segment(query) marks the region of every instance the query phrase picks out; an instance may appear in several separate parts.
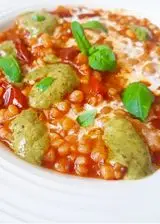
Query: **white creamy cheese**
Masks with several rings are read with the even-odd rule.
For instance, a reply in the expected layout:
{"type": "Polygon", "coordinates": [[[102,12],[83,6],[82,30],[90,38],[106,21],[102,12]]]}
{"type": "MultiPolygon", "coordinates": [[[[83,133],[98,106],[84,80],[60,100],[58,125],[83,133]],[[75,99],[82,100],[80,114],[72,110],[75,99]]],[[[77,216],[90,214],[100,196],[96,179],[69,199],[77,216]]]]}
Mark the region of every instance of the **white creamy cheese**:
{"type": "MultiPolygon", "coordinates": [[[[114,115],[114,111],[118,109],[121,109],[123,106],[122,102],[115,100],[110,102],[104,101],[100,104],[96,106],[93,106],[89,104],[85,104],[84,106],[84,110],[81,112],[77,113],[72,109],[70,109],[70,110],[66,116],[70,117],[71,119],[76,120],[79,115],[86,111],[92,110],[95,109],[97,110],[97,114],[98,116],[99,117],[95,118],[94,125],[87,127],[80,127],[80,129],[78,135],[78,140],[80,141],[81,138],[83,138],[83,136],[88,134],[88,132],[96,128],[102,128],[104,127],[104,123],[102,119],[102,118],[109,117],[113,117],[114,115]],[[112,110],[107,114],[101,114],[100,112],[105,106],[112,108],[112,110]]],[[[71,135],[71,133],[68,134],[71,135]]]]}
{"type": "Polygon", "coordinates": [[[128,80],[127,84],[134,82],[137,82],[141,81],[149,83],[150,85],[148,86],[150,90],[154,92],[157,96],[158,95],[160,94],[160,61],[159,57],[155,52],[151,52],[150,56],[150,60],[140,62],[140,63],[134,66],[133,67],[131,74],[128,75],[128,80]],[[155,71],[156,72],[150,73],[145,71],[144,68],[148,63],[152,63],[154,67],[155,71]]]}
{"type": "Polygon", "coordinates": [[[118,54],[119,53],[125,53],[130,58],[137,58],[144,54],[143,44],[139,42],[135,42],[135,43],[129,38],[125,37],[121,35],[116,32],[110,31],[107,40],[111,41],[113,46],[113,51],[118,54]]]}

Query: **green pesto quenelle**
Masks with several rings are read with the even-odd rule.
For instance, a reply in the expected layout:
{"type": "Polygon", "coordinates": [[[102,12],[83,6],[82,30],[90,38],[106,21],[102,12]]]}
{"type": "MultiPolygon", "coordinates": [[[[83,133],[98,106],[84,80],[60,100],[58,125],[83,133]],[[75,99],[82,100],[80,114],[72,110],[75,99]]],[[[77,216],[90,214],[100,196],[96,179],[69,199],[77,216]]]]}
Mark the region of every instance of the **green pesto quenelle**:
{"type": "Polygon", "coordinates": [[[12,146],[15,153],[15,154],[19,156],[30,163],[40,165],[44,154],[47,149],[48,149],[49,143],[49,139],[46,126],[45,126],[43,122],[39,120],[36,112],[31,109],[27,109],[29,110],[23,110],[11,123],[10,128],[13,134],[12,139],[12,146]]]}
{"type": "Polygon", "coordinates": [[[109,159],[114,162],[117,162],[127,167],[128,169],[126,176],[127,179],[139,179],[144,177],[152,173],[153,172],[151,160],[148,148],[136,131],[132,124],[127,119],[120,117],[115,117],[107,121],[105,126],[104,133],[104,140],[106,144],[109,149],[109,159]]]}
{"type": "Polygon", "coordinates": [[[12,56],[16,57],[17,53],[17,51],[14,43],[12,42],[14,41],[5,41],[1,43],[0,46],[0,56],[12,55],[12,56]]]}
{"type": "Polygon", "coordinates": [[[77,87],[79,83],[79,80],[73,68],[69,65],[68,65],[60,63],[59,64],[55,64],[46,66],[38,69],[28,74],[25,80],[27,82],[34,81],[32,80],[36,81],[29,95],[29,103],[33,108],[42,109],[47,109],[53,104],[62,100],[65,95],[65,94],[70,93],[73,89],[77,87]],[[45,87],[47,82],[47,88],[42,88],[43,84],[45,87]],[[49,83],[49,79],[43,79],[47,77],[51,79],[49,83]],[[35,80],[40,80],[41,78],[41,81],[37,81],[35,80]]]}
{"type": "Polygon", "coordinates": [[[19,27],[29,32],[31,37],[35,37],[39,35],[40,34],[45,33],[52,34],[54,30],[57,25],[57,19],[55,16],[48,12],[44,11],[37,11],[35,12],[29,12],[19,16],[17,19],[17,23],[19,27]]]}

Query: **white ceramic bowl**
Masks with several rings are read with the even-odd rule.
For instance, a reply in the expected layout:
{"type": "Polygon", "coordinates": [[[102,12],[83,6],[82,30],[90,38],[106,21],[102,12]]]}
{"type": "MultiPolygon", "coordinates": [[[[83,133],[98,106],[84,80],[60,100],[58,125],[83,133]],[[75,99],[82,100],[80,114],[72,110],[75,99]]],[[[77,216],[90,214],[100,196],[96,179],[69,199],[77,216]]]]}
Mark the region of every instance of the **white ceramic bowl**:
{"type": "MultiPolygon", "coordinates": [[[[153,175],[144,179],[135,181],[107,181],[96,179],[81,178],[57,173],[33,166],[21,160],[8,151],[4,145],[0,144],[0,180],[2,197],[0,203],[2,203],[1,209],[3,210],[2,221],[9,219],[13,221],[43,221],[47,222],[51,221],[76,222],[88,221],[95,222],[107,221],[108,222],[120,222],[143,221],[147,222],[160,221],[160,217],[159,206],[160,172],[158,171],[153,175]]],[[[3,2],[0,11],[0,27],[3,28],[10,23],[13,18],[19,13],[29,9],[44,8],[52,9],[57,5],[63,4],[74,5],[83,5],[92,8],[104,8],[102,9],[124,8],[132,11],[140,16],[149,18],[155,23],[160,25],[159,12],[158,6],[159,0],[146,1],[142,0],[127,1],[123,0],[102,1],[90,0],[59,0],[58,2],[42,1],[40,5],[38,0],[27,0],[27,2],[23,2],[19,0],[15,0],[14,2],[10,1],[3,2]]]]}

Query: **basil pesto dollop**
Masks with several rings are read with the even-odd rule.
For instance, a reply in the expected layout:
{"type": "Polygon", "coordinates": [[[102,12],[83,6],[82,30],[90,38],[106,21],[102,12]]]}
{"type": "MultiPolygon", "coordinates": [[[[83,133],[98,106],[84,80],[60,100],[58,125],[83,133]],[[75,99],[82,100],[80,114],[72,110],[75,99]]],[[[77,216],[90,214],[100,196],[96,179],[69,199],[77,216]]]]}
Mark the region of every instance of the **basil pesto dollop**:
{"type": "Polygon", "coordinates": [[[44,154],[45,152],[48,148],[49,144],[49,139],[46,126],[39,119],[36,112],[31,109],[29,109],[21,112],[11,123],[10,128],[12,132],[12,147],[16,155],[17,155],[23,159],[33,164],[35,164],[40,165],[44,154]]]}
{"type": "Polygon", "coordinates": [[[70,65],[69,65],[61,63],[58,64],[48,65],[41,68],[37,69],[26,75],[25,82],[31,83],[29,82],[35,81],[35,83],[33,86],[29,95],[29,103],[33,108],[42,109],[46,109],[50,107],[53,104],[62,100],[65,95],[65,94],[69,93],[75,88],[79,85],[79,80],[75,71],[70,65]],[[50,78],[50,80],[43,79],[46,77],[50,78]]]}
{"type": "Polygon", "coordinates": [[[140,137],[131,123],[131,122],[124,118],[120,117],[114,117],[112,118],[106,122],[104,132],[104,140],[106,145],[109,149],[109,158],[111,161],[119,163],[127,167],[128,169],[126,176],[127,179],[139,179],[151,174],[153,172],[151,160],[148,147],[147,146],[144,142],[142,138],[140,137]]]}
{"type": "Polygon", "coordinates": [[[40,34],[45,33],[52,34],[54,30],[57,25],[57,19],[55,16],[48,12],[44,11],[37,11],[35,12],[28,12],[24,14],[19,16],[17,19],[17,23],[19,27],[29,32],[31,37],[36,37],[40,34]]]}

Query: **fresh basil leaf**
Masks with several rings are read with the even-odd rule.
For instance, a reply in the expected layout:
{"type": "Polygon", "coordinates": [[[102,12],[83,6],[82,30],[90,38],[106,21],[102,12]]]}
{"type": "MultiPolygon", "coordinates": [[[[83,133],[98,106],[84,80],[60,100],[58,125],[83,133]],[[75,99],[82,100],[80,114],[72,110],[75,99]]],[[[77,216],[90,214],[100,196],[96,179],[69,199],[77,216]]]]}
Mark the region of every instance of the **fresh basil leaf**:
{"type": "Polygon", "coordinates": [[[154,97],[151,91],[143,84],[139,82],[134,82],[136,83],[131,83],[124,91],[122,94],[122,100],[125,107],[128,111],[130,113],[143,121],[147,118],[148,115],[152,104],[154,100],[154,97]]]}
{"type": "Polygon", "coordinates": [[[17,61],[14,56],[9,55],[7,56],[0,57],[0,68],[4,73],[7,79],[11,82],[15,83],[20,82],[22,78],[21,73],[20,67],[17,61]]]}
{"type": "Polygon", "coordinates": [[[90,49],[91,45],[87,39],[84,32],[82,25],[76,21],[74,21],[73,23],[72,21],[71,27],[73,35],[75,39],[80,50],[80,51],[86,55],[88,55],[89,47],[90,49]]]}
{"type": "Polygon", "coordinates": [[[32,17],[32,20],[39,22],[41,22],[45,20],[45,16],[36,14],[35,16],[35,13],[32,17]]]}
{"type": "Polygon", "coordinates": [[[42,79],[36,86],[38,88],[42,91],[44,91],[48,89],[52,84],[54,81],[55,80],[51,77],[46,77],[42,79]]]}
{"type": "Polygon", "coordinates": [[[152,35],[150,31],[145,27],[141,26],[133,25],[132,27],[131,25],[131,29],[135,34],[136,36],[139,41],[144,41],[148,40],[152,38],[152,35]]]}
{"type": "Polygon", "coordinates": [[[83,113],[77,117],[77,122],[81,125],[79,126],[85,127],[89,127],[87,126],[93,125],[97,112],[97,110],[95,109],[91,110],[90,110],[83,113]]]}
{"type": "Polygon", "coordinates": [[[82,25],[84,29],[92,29],[104,31],[106,34],[108,32],[107,28],[101,23],[98,21],[90,21],[88,22],[82,24],[82,25]]]}
{"type": "Polygon", "coordinates": [[[89,63],[90,67],[96,70],[101,71],[113,71],[116,67],[116,59],[115,55],[110,47],[109,47],[105,45],[96,45],[98,46],[94,46],[89,49],[89,63]]]}

